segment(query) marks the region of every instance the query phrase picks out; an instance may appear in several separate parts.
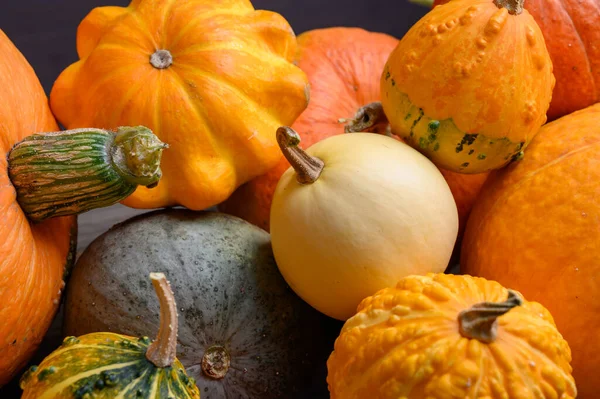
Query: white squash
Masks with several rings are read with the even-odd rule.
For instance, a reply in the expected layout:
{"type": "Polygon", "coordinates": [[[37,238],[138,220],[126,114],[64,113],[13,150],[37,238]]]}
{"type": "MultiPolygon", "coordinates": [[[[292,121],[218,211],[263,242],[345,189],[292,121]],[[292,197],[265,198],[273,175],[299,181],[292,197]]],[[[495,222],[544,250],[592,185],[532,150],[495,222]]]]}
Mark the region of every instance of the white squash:
{"type": "Polygon", "coordinates": [[[277,139],[282,151],[292,166],[280,177],[272,203],[270,224],[273,252],[280,271],[288,284],[306,302],[324,314],[340,320],[345,320],[354,314],[361,300],[409,275],[442,272],[446,269],[457,237],[458,217],[456,205],[447,183],[435,165],[413,148],[390,137],[369,133],[347,134],[330,137],[315,144],[305,151],[299,148],[300,136],[288,126],[277,130],[277,139]]]}

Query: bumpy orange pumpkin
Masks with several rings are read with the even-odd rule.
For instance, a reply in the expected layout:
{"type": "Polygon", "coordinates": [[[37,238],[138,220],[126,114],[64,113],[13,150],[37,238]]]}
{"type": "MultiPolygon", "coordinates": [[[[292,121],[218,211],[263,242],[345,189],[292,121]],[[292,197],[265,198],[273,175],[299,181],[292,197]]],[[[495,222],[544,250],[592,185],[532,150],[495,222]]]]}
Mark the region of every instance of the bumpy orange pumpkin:
{"type": "MultiPolygon", "coordinates": [[[[296,64],[307,74],[311,87],[311,99],[308,107],[296,121],[292,127],[302,133],[303,144],[306,148],[327,137],[344,133],[345,125],[340,120],[354,115],[360,106],[380,100],[379,80],[386,61],[397,44],[398,40],[386,34],[371,32],[358,28],[335,27],[308,31],[298,36],[298,52],[296,64]]],[[[275,188],[281,176],[291,165],[282,156],[277,166],[264,175],[258,177],[240,187],[230,198],[218,207],[221,211],[238,216],[269,231],[270,209],[275,188]]],[[[441,170],[454,196],[459,213],[460,228],[462,232],[473,203],[487,175],[467,175],[441,170]]],[[[385,134],[388,122],[376,124],[370,121],[368,130],[385,134]]],[[[351,121],[360,127],[368,125],[359,119],[351,121]]]]}
{"type": "Polygon", "coordinates": [[[461,267],[463,272],[489,278],[519,290],[530,299],[540,302],[551,311],[561,332],[568,341],[573,353],[573,367],[581,398],[597,398],[599,390],[596,374],[600,368],[600,342],[597,335],[600,330],[600,201],[600,130],[597,125],[600,118],[600,103],[550,123],[544,126],[531,144],[526,159],[490,176],[489,184],[484,187],[467,226],[462,251],[461,267]]]}
{"type": "Polygon", "coordinates": [[[65,267],[69,261],[70,247],[76,237],[76,219],[71,216],[50,219],[38,224],[30,223],[17,201],[16,192],[8,176],[7,154],[13,145],[25,137],[37,132],[56,131],[58,127],[48,107],[46,96],[34,72],[26,60],[5,35],[0,31],[0,106],[0,299],[2,303],[0,307],[0,386],[4,385],[24,366],[42,340],[58,308],[65,267]]]}
{"type": "MultiPolygon", "coordinates": [[[[559,0],[526,0],[523,7],[528,10],[541,28],[553,65],[553,72],[556,78],[556,82],[550,107],[547,114],[550,121],[600,101],[600,49],[597,45],[600,40],[600,29],[598,29],[598,21],[600,17],[600,0],[581,0],[577,1],[559,0]]],[[[449,0],[435,0],[434,5],[444,4],[449,0]]]]}
{"type": "Polygon", "coordinates": [[[141,187],[123,203],[132,207],[149,208],[180,204],[192,209],[203,209],[223,201],[241,184],[272,169],[280,158],[274,132],[281,125],[292,124],[307,105],[309,89],[305,73],[291,63],[296,51],[296,38],[287,21],[279,14],[268,11],[256,11],[248,0],[228,0],[215,2],[211,0],[133,0],[127,8],[103,7],[93,10],[80,24],[77,37],[77,48],[80,60],[66,69],[57,80],[51,92],[51,107],[58,120],[69,128],[88,126],[108,128],[124,125],[143,125],[148,127],[170,146],[162,161],[163,177],[157,187],[150,190],[141,187]]]}
{"type": "Polygon", "coordinates": [[[522,0],[455,0],[434,8],[412,27],[392,53],[381,76],[382,104],[393,131],[439,166],[452,171],[466,173],[478,173],[502,167],[515,157],[519,157],[545,120],[555,82],[552,72],[552,64],[540,29],[529,13],[522,8],[522,0]]]}
{"type": "Polygon", "coordinates": [[[556,328],[551,313],[538,303],[525,301],[517,292],[506,289],[496,282],[474,277],[439,274],[429,274],[425,276],[410,276],[403,279],[394,287],[384,289],[362,301],[355,316],[346,321],[328,362],[328,382],[332,399],[348,399],[371,398],[375,399],[520,398],[549,398],[572,399],[576,397],[577,391],[571,372],[569,346],[556,328]]]}

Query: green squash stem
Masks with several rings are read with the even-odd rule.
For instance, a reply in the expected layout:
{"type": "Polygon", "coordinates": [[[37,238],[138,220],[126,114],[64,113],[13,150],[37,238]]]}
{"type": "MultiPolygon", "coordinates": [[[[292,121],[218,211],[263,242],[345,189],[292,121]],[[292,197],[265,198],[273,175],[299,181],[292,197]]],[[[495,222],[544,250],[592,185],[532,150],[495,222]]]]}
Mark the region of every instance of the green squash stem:
{"type": "Polygon", "coordinates": [[[138,186],[155,187],[161,177],[160,163],[163,149],[167,147],[150,129],[142,126],[136,127],[119,127],[116,132],[100,129],[79,129],[31,135],[12,147],[8,155],[8,169],[9,177],[17,192],[17,201],[30,220],[37,222],[54,217],[79,214],[94,209],[111,205],[122,200],[132,194],[138,186]]]}
{"type": "Polygon", "coordinates": [[[492,343],[497,337],[497,319],[508,312],[515,307],[523,304],[522,298],[514,291],[508,289],[508,297],[506,301],[497,303],[491,302],[484,302],[473,305],[470,309],[464,310],[458,316],[460,334],[465,338],[476,339],[484,343],[492,343]]]}
{"type": "Polygon", "coordinates": [[[157,367],[162,368],[171,366],[175,360],[176,356],[178,325],[178,317],[175,299],[169,283],[163,273],[150,273],[150,277],[160,303],[160,322],[158,334],[156,340],[151,343],[146,353],[146,358],[157,367]]]}
{"type": "Polygon", "coordinates": [[[311,184],[317,181],[325,165],[321,159],[308,155],[299,145],[301,140],[299,134],[289,127],[284,126],[277,129],[276,135],[276,139],[283,154],[296,172],[298,182],[302,184],[311,184]]]}

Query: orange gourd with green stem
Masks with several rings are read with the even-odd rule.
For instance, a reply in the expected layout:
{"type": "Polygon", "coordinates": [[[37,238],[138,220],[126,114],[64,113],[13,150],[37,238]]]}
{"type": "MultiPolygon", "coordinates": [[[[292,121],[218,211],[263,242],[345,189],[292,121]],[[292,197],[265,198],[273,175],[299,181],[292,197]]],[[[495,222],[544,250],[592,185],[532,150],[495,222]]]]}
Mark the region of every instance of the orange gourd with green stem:
{"type": "MultiPolygon", "coordinates": [[[[596,45],[600,40],[600,30],[597,25],[600,14],[600,2],[596,0],[567,1],[563,0],[526,0],[523,7],[529,11],[541,29],[553,66],[553,70],[556,80],[551,103],[547,113],[548,119],[553,120],[589,106],[600,101],[600,48],[596,45]]],[[[446,3],[449,0],[434,0],[434,6],[446,3]]]]}
{"type": "Polygon", "coordinates": [[[530,14],[523,8],[523,0],[455,0],[430,11],[410,29],[390,56],[381,76],[381,93],[383,109],[391,125],[392,131],[428,157],[439,167],[462,173],[479,173],[503,167],[512,160],[520,158],[541,125],[545,123],[555,81],[552,71],[552,64],[540,28],[530,14]]]}
{"type": "Polygon", "coordinates": [[[549,398],[574,399],[577,395],[577,389],[571,373],[571,353],[568,344],[557,329],[550,312],[538,303],[525,300],[520,293],[505,288],[497,282],[464,275],[429,274],[422,276],[409,276],[400,280],[394,287],[386,288],[363,300],[356,314],[345,323],[328,361],[328,384],[332,399],[358,399],[367,397],[376,399],[509,398],[549,398]]]}
{"type": "Polygon", "coordinates": [[[255,10],[248,0],[185,0],[133,0],[128,7],[102,7],[94,9],[79,25],[77,37],[77,49],[80,60],[64,70],[55,83],[50,96],[52,110],[60,122],[68,128],[87,126],[110,128],[123,125],[143,125],[149,127],[170,147],[163,157],[163,178],[154,190],[140,188],[123,202],[138,209],[180,205],[197,211],[224,201],[239,185],[275,167],[280,155],[273,133],[281,124],[291,124],[308,105],[309,87],[305,74],[292,63],[296,50],[296,38],[288,22],[280,15],[271,11],[255,10]]]}
{"type": "Polygon", "coordinates": [[[122,128],[116,133],[95,129],[60,132],[48,106],[46,96],[31,66],[1,30],[0,33],[0,136],[0,303],[0,387],[8,382],[29,360],[42,340],[58,308],[67,267],[73,262],[77,234],[75,214],[115,203],[133,192],[138,185],[154,185],[160,178],[160,157],[164,146],[151,131],[143,127],[122,128]]]}
{"type": "MultiPolygon", "coordinates": [[[[303,144],[307,147],[325,138],[335,135],[344,134],[345,130],[369,131],[385,134],[389,125],[384,119],[363,121],[364,113],[356,112],[359,107],[380,100],[379,79],[387,59],[398,43],[397,39],[388,35],[358,28],[334,27],[308,31],[298,35],[298,51],[295,63],[307,74],[311,87],[311,99],[308,107],[293,124],[293,128],[302,133],[303,144]],[[350,130],[346,125],[352,125],[350,130]]],[[[274,191],[281,176],[291,165],[282,155],[277,165],[265,174],[254,179],[238,188],[232,196],[218,207],[221,211],[238,216],[264,229],[269,231],[270,209],[274,191]]],[[[460,230],[462,231],[473,203],[486,177],[485,174],[473,175],[459,174],[444,170],[441,170],[453,194],[459,212],[460,230]]]]}

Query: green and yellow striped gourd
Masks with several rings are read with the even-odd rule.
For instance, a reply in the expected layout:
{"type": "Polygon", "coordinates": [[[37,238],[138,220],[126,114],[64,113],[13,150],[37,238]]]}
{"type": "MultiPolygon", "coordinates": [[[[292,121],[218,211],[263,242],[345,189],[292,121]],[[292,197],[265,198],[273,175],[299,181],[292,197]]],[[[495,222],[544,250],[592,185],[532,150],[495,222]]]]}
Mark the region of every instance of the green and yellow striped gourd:
{"type": "Polygon", "coordinates": [[[182,364],[176,359],[177,333],[177,310],[173,294],[163,273],[151,273],[150,277],[160,301],[160,325],[157,339],[153,343],[146,337],[136,338],[120,334],[100,332],[87,334],[79,337],[67,337],[59,348],[45,358],[39,366],[33,366],[21,377],[21,387],[24,391],[22,399],[110,399],[118,398],[169,399],[200,399],[200,394],[193,378],[188,377],[182,364]]]}

